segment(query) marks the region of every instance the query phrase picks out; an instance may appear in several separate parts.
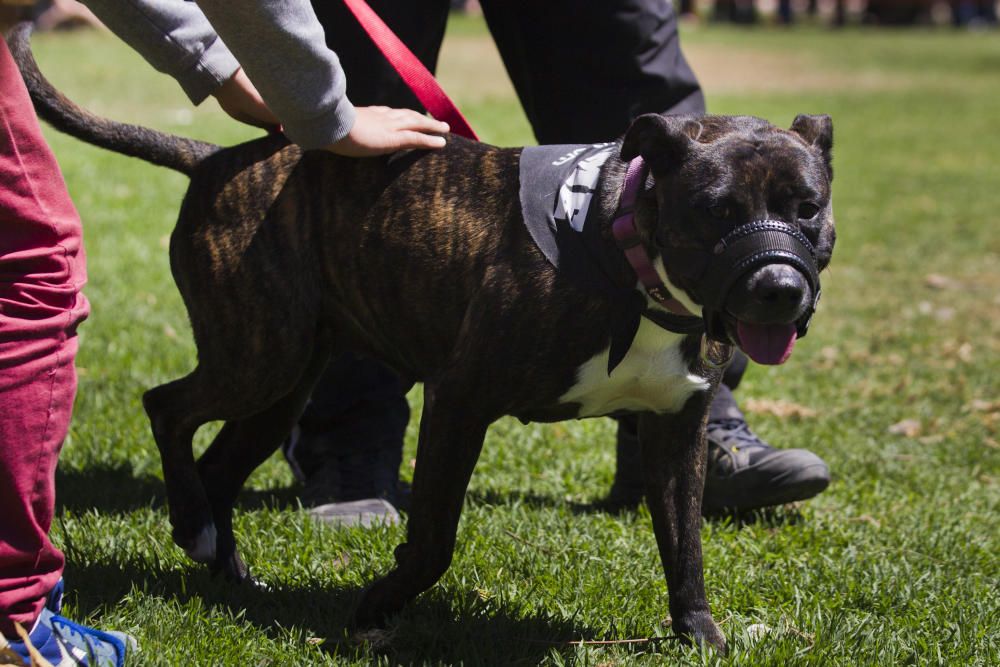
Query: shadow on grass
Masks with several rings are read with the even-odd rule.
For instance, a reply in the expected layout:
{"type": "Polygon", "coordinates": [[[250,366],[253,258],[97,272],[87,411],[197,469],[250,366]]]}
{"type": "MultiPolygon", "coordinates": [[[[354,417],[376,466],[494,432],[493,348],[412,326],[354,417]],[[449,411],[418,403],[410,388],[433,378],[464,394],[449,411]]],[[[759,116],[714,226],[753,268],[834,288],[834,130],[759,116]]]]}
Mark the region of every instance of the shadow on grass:
{"type": "MultiPolygon", "coordinates": [[[[489,506],[500,506],[521,505],[533,509],[554,509],[565,507],[574,514],[581,515],[600,513],[612,515],[635,516],[638,507],[613,503],[603,498],[587,503],[568,502],[558,497],[512,491],[476,490],[468,492],[467,499],[474,503],[489,506]]],[[[715,525],[729,523],[736,527],[748,525],[759,525],[769,528],[797,525],[805,520],[797,505],[793,504],[747,511],[738,511],[712,514],[705,516],[706,521],[715,525]]]]}
{"type": "Polygon", "coordinates": [[[133,585],[145,595],[175,600],[181,604],[198,599],[207,607],[232,612],[235,623],[248,623],[272,638],[286,637],[289,629],[301,631],[304,637],[324,639],[320,649],[330,654],[365,659],[385,656],[396,664],[419,664],[427,662],[483,664],[537,664],[555,650],[569,659],[577,648],[571,644],[599,638],[599,632],[574,620],[528,610],[496,599],[484,601],[472,591],[456,596],[435,588],[409,604],[384,630],[354,632],[349,628],[352,614],[362,595],[361,589],[335,586],[279,585],[270,591],[235,585],[211,576],[206,569],[166,570],[145,562],[124,561],[83,564],[73,562],[69,596],[83,618],[97,613],[129,595],[133,585]]]}
{"type": "MultiPolygon", "coordinates": [[[[162,480],[151,475],[137,476],[128,465],[91,465],[84,469],[56,468],[57,511],[68,510],[76,513],[97,509],[103,513],[124,513],[146,507],[159,508],[166,504],[165,488],[162,480]]],[[[265,490],[243,489],[234,507],[241,510],[249,511],[261,509],[294,510],[299,507],[298,497],[301,489],[297,484],[289,487],[265,490]]]]}
{"type": "Polygon", "coordinates": [[[705,517],[708,522],[717,525],[729,523],[737,528],[750,525],[757,525],[767,528],[777,528],[787,526],[793,526],[802,523],[805,519],[797,505],[785,505],[776,507],[771,507],[747,511],[738,511],[714,513],[705,517]]]}
{"type": "Polygon", "coordinates": [[[56,471],[57,511],[68,510],[75,512],[98,510],[104,513],[122,513],[148,507],[158,507],[165,504],[165,490],[162,480],[152,476],[136,476],[129,465],[91,465],[84,469],[58,467],[56,471]]]}
{"type": "MultiPolygon", "coordinates": [[[[124,465],[114,466],[88,466],[84,469],[56,469],[57,511],[68,510],[75,512],[98,510],[104,513],[123,513],[146,507],[159,508],[165,504],[165,489],[161,480],[152,476],[136,476],[130,467],[124,465]]],[[[567,508],[572,514],[581,515],[600,513],[615,515],[634,515],[636,508],[611,504],[603,499],[588,503],[569,502],[561,498],[526,492],[487,490],[469,490],[467,498],[471,503],[489,506],[522,505],[532,509],[550,509],[567,508]]],[[[758,525],[774,528],[795,525],[803,521],[803,516],[795,504],[781,507],[714,515],[705,518],[713,524],[730,523],[735,526],[758,525]]],[[[280,510],[295,510],[299,508],[300,485],[265,490],[243,489],[234,507],[243,512],[263,509],[280,510]]]]}
{"type": "Polygon", "coordinates": [[[520,505],[533,509],[553,509],[566,508],[575,515],[582,515],[598,513],[617,514],[635,513],[633,509],[610,506],[602,500],[586,503],[567,501],[562,498],[527,492],[511,491],[500,491],[492,489],[484,490],[470,490],[467,494],[467,501],[484,506],[505,506],[520,505]]]}
{"type": "MultiPolygon", "coordinates": [[[[495,599],[483,600],[472,591],[453,593],[437,587],[408,605],[394,620],[388,631],[360,634],[350,632],[351,613],[361,598],[360,588],[295,584],[264,591],[226,583],[198,567],[180,571],[133,559],[95,563],[69,549],[71,596],[81,613],[86,617],[129,595],[133,585],[147,595],[184,603],[195,598],[212,607],[231,611],[239,623],[248,622],[270,637],[280,637],[291,628],[301,630],[305,636],[323,638],[322,649],[332,654],[367,659],[383,656],[396,663],[536,664],[555,651],[572,661],[578,642],[602,639],[602,631],[565,618],[495,599]]],[[[128,466],[92,466],[82,470],[62,470],[57,473],[60,508],[76,511],[126,512],[137,508],[161,506],[165,501],[162,481],[152,476],[136,477],[128,466]]],[[[635,515],[635,509],[612,508],[601,502],[574,503],[555,497],[531,493],[476,490],[469,492],[470,502],[486,505],[522,505],[535,509],[564,507],[574,514],[606,513],[635,515]]],[[[236,505],[243,510],[298,508],[298,485],[265,491],[245,490],[236,505]]],[[[797,524],[803,517],[794,506],[708,519],[714,523],[732,522],[736,527],[754,523],[772,527],[797,524]]],[[[649,653],[650,646],[635,645],[635,650],[649,653]]]]}

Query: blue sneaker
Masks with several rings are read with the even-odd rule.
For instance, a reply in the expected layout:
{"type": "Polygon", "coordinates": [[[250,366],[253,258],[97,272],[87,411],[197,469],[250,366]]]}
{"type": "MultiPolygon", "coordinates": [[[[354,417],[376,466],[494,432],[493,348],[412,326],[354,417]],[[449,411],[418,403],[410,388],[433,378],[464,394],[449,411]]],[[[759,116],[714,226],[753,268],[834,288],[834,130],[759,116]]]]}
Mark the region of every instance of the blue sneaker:
{"type": "MultiPolygon", "coordinates": [[[[127,650],[135,648],[135,639],[123,633],[100,631],[71,621],[45,608],[28,637],[37,652],[54,667],[123,667],[127,650]]],[[[32,664],[28,648],[23,641],[8,641],[5,648],[12,651],[23,659],[26,665],[32,664]]]]}

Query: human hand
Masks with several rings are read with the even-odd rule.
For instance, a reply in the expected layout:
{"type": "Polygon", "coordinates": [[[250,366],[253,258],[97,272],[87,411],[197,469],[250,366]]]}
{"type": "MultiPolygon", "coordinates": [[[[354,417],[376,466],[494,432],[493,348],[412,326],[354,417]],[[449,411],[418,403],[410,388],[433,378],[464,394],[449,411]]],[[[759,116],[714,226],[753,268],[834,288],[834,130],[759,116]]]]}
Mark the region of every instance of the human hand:
{"type": "Polygon", "coordinates": [[[449,131],[449,125],[409,109],[395,109],[382,106],[356,107],[357,113],[355,123],[349,134],[342,139],[324,148],[336,154],[351,157],[366,157],[386,154],[405,149],[437,149],[445,146],[445,138],[441,135],[449,131]]]}
{"type": "Polygon", "coordinates": [[[280,121],[270,110],[241,67],[236,73],[219,88],[213,94],[222,109],[235,120],[258,127],[267,128],[272,128],[280,125],[280,121]]]}

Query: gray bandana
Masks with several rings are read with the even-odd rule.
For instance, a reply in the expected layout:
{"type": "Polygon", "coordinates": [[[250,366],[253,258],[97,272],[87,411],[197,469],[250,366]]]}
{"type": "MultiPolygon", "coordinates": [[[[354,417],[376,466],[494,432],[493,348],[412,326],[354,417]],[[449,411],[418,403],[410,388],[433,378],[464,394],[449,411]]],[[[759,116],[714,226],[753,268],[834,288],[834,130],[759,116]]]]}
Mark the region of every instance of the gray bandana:
{"type": "Polygon", "coordinates": [[[625,355],[637,331],[640,317],[645,309],[645,298],[628,282],[635,281],[622,253],[602,236],[597,203],[595,197],[602,168],[618,149],[614,143],[541,146],[522,149],[520,166],[520,200],[524,222],[535,243],[554,267],[582,290],[602,295],[611,304],[609,374],[625,355]]]}
{"type": "Polygon", "coordinates": [[[555,145],[528,147],[522,150],[520,166],[520,196],[523,218],[533,239],[553,266],[560,268],[561,251],[559,237],[569,231],[583,233],[592,200],[597,188],[601,167],[614,153],[615,145],[610,143],[580,145],[555,145]]]}

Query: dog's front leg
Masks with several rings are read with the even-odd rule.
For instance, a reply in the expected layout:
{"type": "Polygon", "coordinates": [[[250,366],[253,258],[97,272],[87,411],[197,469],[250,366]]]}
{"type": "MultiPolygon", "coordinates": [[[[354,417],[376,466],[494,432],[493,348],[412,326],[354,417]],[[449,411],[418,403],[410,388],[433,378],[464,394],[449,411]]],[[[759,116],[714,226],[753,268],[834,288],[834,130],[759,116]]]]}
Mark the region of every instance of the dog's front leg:
{"type": "Polygon", "coordinates": [[[672,627],[677,634],[699,643],[706,643],[725,653],[725,639],[712,618],[705,592],[700,532],[701,524],[701,507],[706,461],[705,418],[710,392],[702,392],[691,397],[680,413],[664,415],[644,414],[639,417],[639,433],[647,501],[662,562],[667,580],[672,627]]]}
{"type": "Polygon", "coordinates": [[[409,601],[436,583],[448,568],[452,559],[465,492],[481,450],[486,430],[492,419],[482,416],[482,406],[476,403],[476,393],[456,384],[445,386],[425,385],[423,409],[407,530],[407,541],[395,549],[396,568],[383,578],[375,582],[366,592],[355,615],[355,625],[361,628],[381,625],[388,616],[398,611],[409,601]]]}

